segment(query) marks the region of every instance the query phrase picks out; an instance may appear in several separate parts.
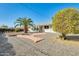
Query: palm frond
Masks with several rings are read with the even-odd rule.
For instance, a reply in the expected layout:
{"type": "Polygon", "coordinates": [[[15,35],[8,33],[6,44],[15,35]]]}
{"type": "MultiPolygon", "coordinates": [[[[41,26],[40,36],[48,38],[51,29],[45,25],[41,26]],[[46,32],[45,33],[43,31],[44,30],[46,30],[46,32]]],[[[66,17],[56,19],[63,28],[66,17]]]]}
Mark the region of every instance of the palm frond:
{"type": "Polygon", "coordinates": [[[15,28],[20,25],[21,24],[17,24],[16,23],[15,28]]]}
{"type": "Polygon", "coordinates": [[[33,24],[33,20],[32,22],[31,18],[18,18],[15,23],[16,26],[15,27],[23,25],[24,26],[33,26],[31,27],[35,26],[33,24]]]}

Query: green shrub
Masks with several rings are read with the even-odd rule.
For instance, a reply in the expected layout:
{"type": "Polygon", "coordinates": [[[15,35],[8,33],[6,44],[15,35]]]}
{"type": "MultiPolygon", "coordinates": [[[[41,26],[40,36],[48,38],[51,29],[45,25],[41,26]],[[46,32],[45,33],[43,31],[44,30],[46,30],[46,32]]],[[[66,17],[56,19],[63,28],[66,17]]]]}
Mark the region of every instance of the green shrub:
{"type": "Polygon", "coordinates": [[[15,32],[19,32],[23,31],[23,29],[17,28],[16,27],[15,32]]]}
{"type": "Polygon", "coordinates": [[[74,32],[75,34],[79,34],[79,30],[75,30],[74,32]]]}

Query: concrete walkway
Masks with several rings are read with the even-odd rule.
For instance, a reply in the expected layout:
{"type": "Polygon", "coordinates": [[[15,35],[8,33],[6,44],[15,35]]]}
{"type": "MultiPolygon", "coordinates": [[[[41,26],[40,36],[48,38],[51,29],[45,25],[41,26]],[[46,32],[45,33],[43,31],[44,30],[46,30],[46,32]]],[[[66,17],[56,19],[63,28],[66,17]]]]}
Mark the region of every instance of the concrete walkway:
{"type": "Polygon", "coordinates": [[[36,43],[43,40],[45,38],[40,37],[41,34],[41,36],[47,34],[45,33],[33,33],[35,34],[27,35],[17,35],[18,38],[22,38],[29,39],[36,43]]]}

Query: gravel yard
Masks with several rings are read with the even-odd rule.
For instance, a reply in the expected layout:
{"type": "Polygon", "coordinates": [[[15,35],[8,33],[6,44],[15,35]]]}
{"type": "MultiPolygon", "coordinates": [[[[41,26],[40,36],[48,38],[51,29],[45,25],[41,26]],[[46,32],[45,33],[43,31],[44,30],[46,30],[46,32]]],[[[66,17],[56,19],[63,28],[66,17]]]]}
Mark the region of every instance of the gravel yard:
{"type": "Polygon", "coordinates": [[[61,40],[55,37],[57,37],[57,34],[50,33],[46,33],[46,34],[42,36],[42,37],[45,39],[37,43],[35,43],[32,41],[28,39],[26,39],[18,38],[14,36],[10,37],[8,37],[8,42],[12,45],[15,52],[17,56],[79,56],[79,41],[67,40],[61,40]]]}

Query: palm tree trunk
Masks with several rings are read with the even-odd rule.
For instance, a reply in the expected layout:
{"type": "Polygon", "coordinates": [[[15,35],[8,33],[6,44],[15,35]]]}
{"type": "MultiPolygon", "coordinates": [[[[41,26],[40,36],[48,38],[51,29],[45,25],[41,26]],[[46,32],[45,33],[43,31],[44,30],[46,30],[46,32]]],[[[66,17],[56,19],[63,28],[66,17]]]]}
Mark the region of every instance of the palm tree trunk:
{"type": "Polygon", "coordinates": [[[28,31],[28,26],[24,26],[24,33],[27,33],[28,31]]]}

